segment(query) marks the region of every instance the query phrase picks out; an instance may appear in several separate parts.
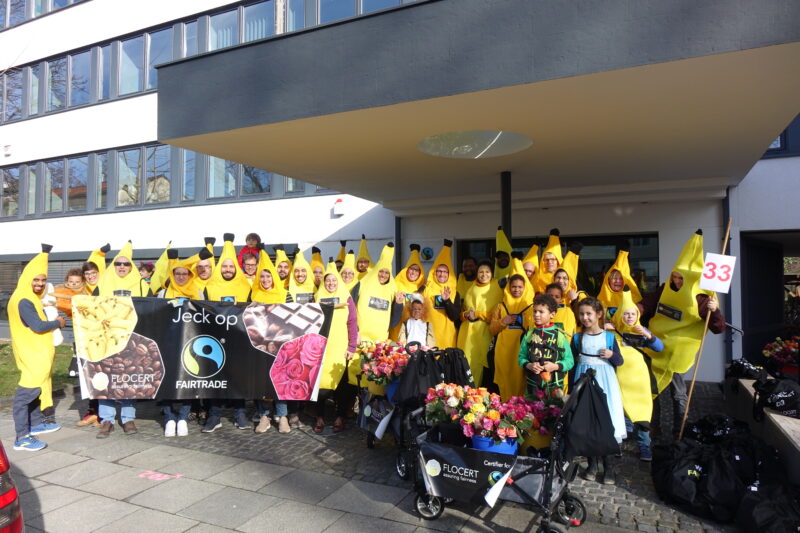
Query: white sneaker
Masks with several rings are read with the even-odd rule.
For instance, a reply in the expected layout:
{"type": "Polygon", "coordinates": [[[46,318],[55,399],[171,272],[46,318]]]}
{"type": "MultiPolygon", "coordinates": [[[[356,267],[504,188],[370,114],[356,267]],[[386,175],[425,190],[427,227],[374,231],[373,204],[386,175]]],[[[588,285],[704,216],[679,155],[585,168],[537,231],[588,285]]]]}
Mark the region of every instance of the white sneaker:
{"type": "Polygon", "coordinates": [[[184,437],[188,435],[188,425],[186,420],[179,420],[177,423],[177,436],[182,437],[184,437]]]}
{"type": "Polygon", "coordinates": [[[173,420],[168,420],[165,425],[164,436],[168,438],[177,436],[176,435],[176,422],[173,420]]]}

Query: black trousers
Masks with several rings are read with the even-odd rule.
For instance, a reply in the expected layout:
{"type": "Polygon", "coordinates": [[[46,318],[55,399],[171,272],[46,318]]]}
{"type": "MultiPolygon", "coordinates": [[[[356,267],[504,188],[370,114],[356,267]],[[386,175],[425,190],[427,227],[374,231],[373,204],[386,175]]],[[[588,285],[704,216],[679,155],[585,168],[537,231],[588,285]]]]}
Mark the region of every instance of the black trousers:
{"type": "Polygon", "coordinates": [[[317,417],[324,417],[325,411],[325,403],[327,399],[332,398],[336,405],[336,413],[337,417],[346,417],[348,409],[352,407],[354,401],[357,394],[357,387],[348,382],[347,372],[345,371],[335,390],[329,389],[319,389],[318,396],[315,409],[317,417]]]}
{"type": "Polygon", "coordinates": [[[661,398],[667,390],[669,390],[673,413],[673,434],[677,435],[680,431],[681,423],[686,409],[687,399],[687,389],[685,381],[681,374],[674,373],[670,385],[654,400],[654,405],[652,425],[657,428],[661,428],[661,398]]]}

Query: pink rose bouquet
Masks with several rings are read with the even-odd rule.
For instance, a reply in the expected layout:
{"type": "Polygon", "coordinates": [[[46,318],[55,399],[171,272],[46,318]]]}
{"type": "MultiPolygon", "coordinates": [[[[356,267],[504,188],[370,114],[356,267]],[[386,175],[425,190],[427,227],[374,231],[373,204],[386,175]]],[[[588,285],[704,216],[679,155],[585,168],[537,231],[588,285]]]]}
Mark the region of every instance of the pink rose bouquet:
{"type": "Polygon", "coordinates": [[[356,353],[360,355],[361,369],[368,381],[372,381],[381,385],[385,385],[399,378],[407,367],[409,356],[404,347],[390,341],[374,343],[367,341],[362,341],[357,347],[356,353]]]}

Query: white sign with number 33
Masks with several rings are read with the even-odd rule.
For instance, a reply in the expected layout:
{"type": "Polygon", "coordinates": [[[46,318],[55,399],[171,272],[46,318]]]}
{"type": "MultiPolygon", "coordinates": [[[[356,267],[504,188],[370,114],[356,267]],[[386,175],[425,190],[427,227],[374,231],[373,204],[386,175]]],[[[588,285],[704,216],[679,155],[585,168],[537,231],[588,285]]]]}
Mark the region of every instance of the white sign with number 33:
{"type": "Polygon", "coordinates": [[[734,272],[736,257],[711,253],[706,254],[704,267],[699,285],[701,289],[724,293],[729,293],[731,282],[734,272]]]}

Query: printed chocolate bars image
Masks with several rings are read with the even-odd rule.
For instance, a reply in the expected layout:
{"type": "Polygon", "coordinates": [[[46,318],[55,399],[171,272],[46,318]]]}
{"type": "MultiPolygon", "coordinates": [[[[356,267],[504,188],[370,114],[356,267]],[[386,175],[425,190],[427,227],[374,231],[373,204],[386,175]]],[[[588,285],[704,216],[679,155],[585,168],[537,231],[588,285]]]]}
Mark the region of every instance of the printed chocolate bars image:
{"type": "Polygon", "coordinates": [[[156,396],[164,375],[163,361],[157,344],[152,339],[133,333],[124,349],[118,353],[98,361],[84,361],[82,370],[92,398],[99,399],[150,399],[156,396]]]}
{"type": "Polygon", "coordinates": [[[319,332],[324,321],[324,316],[318,304],[264,304],[252,303],[243,311],[243,319],[249,339],[253,347],[272,356],[276,356],[282,345],[287,342],[307,334],[319,332]]]}

